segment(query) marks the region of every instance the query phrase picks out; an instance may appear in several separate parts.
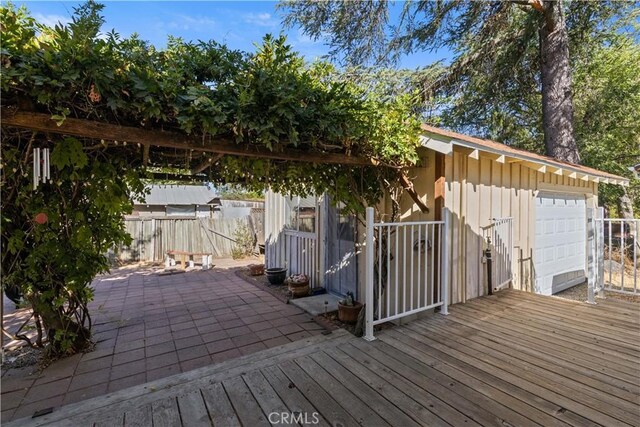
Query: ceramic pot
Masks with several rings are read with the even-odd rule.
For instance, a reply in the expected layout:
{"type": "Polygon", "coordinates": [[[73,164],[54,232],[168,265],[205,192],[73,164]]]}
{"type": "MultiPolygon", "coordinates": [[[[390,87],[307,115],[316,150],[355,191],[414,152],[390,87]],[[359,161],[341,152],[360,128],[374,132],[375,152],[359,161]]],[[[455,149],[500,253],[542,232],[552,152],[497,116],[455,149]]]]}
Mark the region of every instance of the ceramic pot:
{"type": "Polygon", "coordinates": [[[268,280],[271,285],[282,285],[286,279],[286,275],[287,269],[285,268],[269,268],[265,270],[266,274],[268,280]]]}

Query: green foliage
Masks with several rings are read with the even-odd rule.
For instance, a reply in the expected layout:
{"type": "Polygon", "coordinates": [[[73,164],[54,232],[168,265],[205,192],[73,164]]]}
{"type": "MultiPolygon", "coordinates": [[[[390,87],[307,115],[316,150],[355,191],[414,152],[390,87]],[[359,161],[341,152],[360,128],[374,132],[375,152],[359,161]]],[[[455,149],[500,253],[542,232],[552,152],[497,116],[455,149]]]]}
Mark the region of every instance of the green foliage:
{"type": "MultiPolygon", "coordinates": [[[[285,22],[291,25],[300,25],[306,34],[329,44],[335,57],[347,64],[387,63],[395,61],[403,54],[446,48],[452,52],[452,61],[444,71],[425,74],[411,85],[421,88],[426,108],[437,103],[439,116],[435,118],[426,111],[426,119],[463,132],[483,136],[538,153],[544,153],[541,91],[539,30],[544,16],[530,6],[516,2],[475,2],[449,1],[405,2],[401,17],[395,17],[388,2],[323,2],[286,0],[279,4],[286,12],[285,22]]],[[[638,93],[638,35],[640,11],[637,2],[589,1],[563,1],[570,47],[570,57],[573,76],[575,116],[574,132],[584,164],[620,175],[630,176],[627,166],[640,162],[638,132],[640,128],[638,93]]],[[[622,190],[618,187],[602,185],[601,200],[609,207],[613,207],[622,190]]],[[[640,203],[639,184],[633,181],[630,192],[637,209],[640,203]]]]}
{"type": "MultiPolygon", "coordinates": [[[[612,38],[607,45],[593,46],[588,55],[580,58],[575,67],[575,96],[576,138],[579,143],[584,163],[619,175],[631,176],[628,168],[640,162],[640,74],[637,69],[640,62],[640,47],[632,37],[620,35],[612,38]]],[[[610,208],[617,207],[619,199],[624,190],[618,186],[604,185],[600,189],[600,203],[610,208]]],[[[640,181],[633,178],[628,192],[633,204],[636,214],[640,214],[640,181]]]]}
{"type": "MultiPolygon", "coordinates": [[[[375,204],[382,195],[383,183],[395,182],[397,169],[416,163],[419,126],[410,96],[391,96],[345,79],[328,63],[307,64],[281,37],[266,36],[253,55],[232,50],[213,41],[193,43],[170,37],[166,49],[158,49],[134,35],[125,39],[115,32],[102,33],[102,5],[90,1],[77,8],[70,25],[50,28],[35,21],[24,8],[17,9],[11,4],[1,6],[2,38],[0,86],[3,107],[49,114],[59,123],[74,118],[179,133],[197,143],[234,142],[279,152],[293,149],[314,154],[316,160],[326,153],[369,157],[392,168],[379,166],[359,167],[224,156],[209,172],[209,180],[217,185],[243,184],[248,191],[262,194],[266,188],[294,195],[329,192],[333,199],[345,202],[345,211],[361,212],[365,204],[375,204]]],[[[140,179],[144,170],[167,171],[193,170],[209,156],[194,150],[154,149],[147,155],[141,147],[122,141],[65,138],[2,128],[2,246],[3,286],[19,286],[45,325],[53,349],[59,353],[78,351],[88,339],[88,302],[92,295],[89,285],[94,275],[107,270],[106,249],[129,240],[123,228],[122,215],[131,209],[131,200],[144,191],[140,179]],[[30,155],[32,147],[51,147],[52,181],[31,191],[30,155]],[[32,217],[43,211],[50,217],[45,225],[35,225],[32,217]]]]}
{"type": "Polygon", "coordinates": [[[248,200],[265,201],[264,193],[257,191],[250,191],[241,185],[233,184],[227,184],[215,189],[217,193],[221,199],[234,200],[248,200]]]}
{"type": "Polygon", "coordinates": [[[115,159],[106,162],[96,153],[86,153],[78,140],[69,137],[56,142],[51,153],[51,182],[40,184],[34,192],[31,181],[31,160],[28,155],[34,140],[3,131],[2,143],[2,245],[5,249],[2,255],[2,286],[18,286],[36,314],[44,321],[51,349],[55,353],[72,353],[83,348],[89,338],[90,320],[86,306],[94,294],[89,286],[95,275],[108,270],[107,250],[115,245],[130,242],[130,237],[124,229],[123,214],[132,211],[131,197],[143,189],[137,174],[131,171],[123,160],[115,159]],[[46,224],[37,224],[34,219],[40,212],[48,216],[46,224]]]}
{"type": "MultiPolygon", "coordinates": [[[[101,36],[100,6],[90,1],[80,8],[69,27],[46,28],[9,6],[1,8],[3,22],[17,34],[7,38],[2,55],[9,65],[1,77],[5,105],[13,105],[28,101],[36,110],[50,112],[58,120],[73,117],[182,132],[191,135],[194,141],[228,140],[281,152],[294,148],[315,153],[332,152],[373,158],[384,164],[406,166],[418,160],[415,151],[419,126],[412,103],[405,97],[377,96],[368,88],[342,78],[329,63],[305,64],[301,56],[294,52],[283,37],[266,36],[253,54],[232,51],[214,41],[190,43],[171,37],[165,50],[159,50],[134,36],[123,40],[115,31],[101,36]]],[[[244,184],[259,192],[271,185],[287,193],[332,192],[334,196],[345,195],[349,211],[361,211],[364,202],[376,202],[381,195],[378,183],[395,175],[389,168],[326,166],[318,163],[304,164],[263,159],[240,159],[226,156],[210,172],[209,179],[216,184],[235,183],[244,184]]],[[[201,162],[199,154],[176,156],[174,150],[153,150],[148,167],[171,169],[191,169],[201,162]]]]}
{"type": "Polygon", "coordinates": [[[255,243],[254,235],[251,229],[248,225],[239,223],[234,232],[234,236],[235,244],[232,250],[232,259],[241,259],[250,256],[254,253],[255,243]]]}

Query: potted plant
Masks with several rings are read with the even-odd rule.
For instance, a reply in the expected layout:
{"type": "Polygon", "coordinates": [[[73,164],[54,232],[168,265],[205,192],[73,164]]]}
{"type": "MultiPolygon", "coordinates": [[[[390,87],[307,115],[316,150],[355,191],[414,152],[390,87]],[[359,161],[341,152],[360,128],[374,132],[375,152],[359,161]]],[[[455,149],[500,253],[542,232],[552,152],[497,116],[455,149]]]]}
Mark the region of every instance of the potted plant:
{"type": "Polygon", "coordinates": [[[249,266],[250,274],[253,276],[259,276],[264,274],[264,264],[252,264],[250,265],[249,266]]]}
{"type": "Polygon", "coordinates": [[[282,285],[285,281],[287,269],[285,268],[278,267],[274,268],[269,268],[265,270],[266,274],[268,280],[271,285],[282,285]]]}
{"type": "Polygon", "coordinates": [[[298,297],[307,296],[309,293],[309,276],[302,274],[295,274],[288,277],[286,281],[289,290],[294,298],[298,297]]]}
{"type": "Polygon", "coordinates": [[[353,324],[356,323],[359,313],[363,306],[360,302],[354,301],[354,297],[353,293],[349,291],[344,299],[338,301],[338,317],[341,322],[353,324]]]}

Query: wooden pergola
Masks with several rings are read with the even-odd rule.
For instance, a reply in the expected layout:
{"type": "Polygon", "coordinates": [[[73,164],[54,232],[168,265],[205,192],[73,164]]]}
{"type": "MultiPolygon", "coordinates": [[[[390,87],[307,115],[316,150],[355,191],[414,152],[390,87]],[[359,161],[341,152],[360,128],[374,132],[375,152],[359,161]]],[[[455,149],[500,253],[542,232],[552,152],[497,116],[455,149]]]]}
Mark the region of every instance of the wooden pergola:
{"type": "MultiPolygon", "coordinates": [[[[4,107],[1,111],[0,125],[4,126],[51,134],[67,135],[98,142],[97,148],[104,146],[119,146],[123,148],[139,152],[140,164],[145,166],[162,165],[190,171],[190,173],[173,173],[171,179],[206,180],[208,176],[202,173],[214,165],[225,155],[295,162],[303,162],[321,164],[337,164],[361,167],[369,166],[380,167],[391,167],[397,169],[399,182],[424,213],[429,211],[427,206],[421,201],[410,180],[403,168],[384,164],[374,159],[355,156],[342,152],[295,149],[291,148],[270,150],[266,147],[253,144],[240,144],[227,137],[216,136],[198,137],[175,131],[155,130],[82,119],[68,118],[59,123],[48,114],[13,109],[4,107]]],[[[156,177],[168,175],[163,172],[156,177]]]]}

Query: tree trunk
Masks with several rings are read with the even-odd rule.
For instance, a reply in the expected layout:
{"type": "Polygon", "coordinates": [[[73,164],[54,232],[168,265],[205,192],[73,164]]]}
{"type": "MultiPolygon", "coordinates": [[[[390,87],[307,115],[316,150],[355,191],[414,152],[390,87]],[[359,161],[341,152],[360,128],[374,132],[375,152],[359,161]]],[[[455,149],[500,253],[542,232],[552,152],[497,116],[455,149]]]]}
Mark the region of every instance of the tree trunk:
{"type": "Polygon", "coordinates": [[[49,354],[55,356],[76,354],[86,349],[91,343],[91,333],[89,329],[84,326],[77,323],[69,316],[62,313],[54,307],[53,301],[37,304],[37,300],[31,299],[30,301],[35,313],[42,319],[42,325],[46,330],[48,341],[48,345],[47,350],[49,354]],[[64,332],[65,336],[59,337],[57,332],[64,332]]]}
{"type": "Polygon", "coordinates": [[[542,94],[543,123],[546,154],[557,159],[577,164],[580,162],[579,152],[574,138],[573,123],[572,82],[569,55],[568,37],[563,10],[563,0],[556,1],[544,1],[544,24],[540,30],[540,43],[542,94]]]}
{"type": "Polygon", "coordinates": [[[619,197],[618,202],[618,208],[620,217],[626,219],[634,219],[633,203],[630,197],[629,197],[627,189],[624,187],[622,187],[623,194],[619,197]]]}

